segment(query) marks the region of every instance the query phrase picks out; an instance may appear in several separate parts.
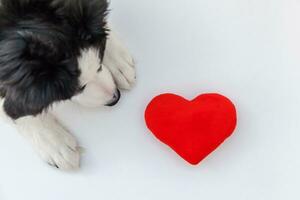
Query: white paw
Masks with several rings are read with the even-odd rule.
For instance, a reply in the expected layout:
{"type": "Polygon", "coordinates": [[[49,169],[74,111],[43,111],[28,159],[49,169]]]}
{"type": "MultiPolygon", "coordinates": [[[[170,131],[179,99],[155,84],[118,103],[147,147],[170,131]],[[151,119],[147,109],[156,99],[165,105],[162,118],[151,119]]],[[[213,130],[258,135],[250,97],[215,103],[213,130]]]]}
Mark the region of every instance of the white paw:
{"type": "Polygon", "coordinates": [[[116,36],[112,31],[108,37],[106,49],[104,59],[103,61],[106,66],[111,72],[112,73],[117,85],[119,89],[124,89],[128,90],[132,88],[134,85],[136,81],[136,75],[134,59],[132,57],[129,52],[119,40],[116,36]]]}
{"type": "Polygon", "coordinates": [[[43,160],[44,160],[51,165],[62,170],[75,170],[79,168],[80,162],[80,150],[77,143],[75,138],[66,131],[64,130],[60,130],[56,132],[51,131],[47,130],[43,130],[36,140],[35,148],[43,160]]]}
{"type": "Polygon", "coordinates": [[[35,119],[35,121],[29,121],[28,126],[24,125],[20,128],[23,129],[23,134],[29,139],[32,144],[34,148],[38,153],[42,159],[52,166],[53,166],[62,170],[75,170],[79,168],[80,162],[80,149],[75,138],[67,131],[52,117],[49,116],[44,118],[39,119],[35,119]]]}

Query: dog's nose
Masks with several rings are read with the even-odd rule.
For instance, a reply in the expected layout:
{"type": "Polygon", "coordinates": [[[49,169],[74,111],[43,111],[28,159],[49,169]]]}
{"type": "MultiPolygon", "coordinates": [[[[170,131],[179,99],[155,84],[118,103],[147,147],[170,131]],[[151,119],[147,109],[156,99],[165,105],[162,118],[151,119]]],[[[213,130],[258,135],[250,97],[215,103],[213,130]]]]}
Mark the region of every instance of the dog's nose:
{"type": "Polygon", "coordinates": [[[117,89],[114,95],[112,100],[107,104],[105,105],[108,106],[112,106],[116,105],[119,101],[121,97],[121,91],[120,93],[119,89],[117,89]]]}

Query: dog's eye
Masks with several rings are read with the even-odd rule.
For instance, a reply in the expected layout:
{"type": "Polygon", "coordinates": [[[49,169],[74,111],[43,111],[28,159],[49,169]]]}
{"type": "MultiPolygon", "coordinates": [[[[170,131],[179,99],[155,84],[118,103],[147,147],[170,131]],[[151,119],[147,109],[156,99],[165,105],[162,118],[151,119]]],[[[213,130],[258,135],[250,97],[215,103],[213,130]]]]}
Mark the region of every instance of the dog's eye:
{"type": "Polygon", "coordinates": [[[97,71],[97,72],[101,72],[103,68],[102,64],[101,64],[97,71]]]}
{"type": "Polygon", "coordinates": [[[80,87],[79,91],[80,90],[81,93],[86,87],[86,84],[81,87],[80,87]]]}

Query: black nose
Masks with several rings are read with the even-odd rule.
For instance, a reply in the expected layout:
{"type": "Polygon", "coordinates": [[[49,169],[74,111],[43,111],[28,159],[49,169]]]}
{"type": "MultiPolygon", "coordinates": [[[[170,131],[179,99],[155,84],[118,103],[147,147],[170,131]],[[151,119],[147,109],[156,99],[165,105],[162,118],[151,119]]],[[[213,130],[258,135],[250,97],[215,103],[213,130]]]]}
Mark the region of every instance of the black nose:
{"type": "Polygon", "coordinates": [[[116,105],[119,101],[121,97],[121,94],[118,88],[114,95],[112,100],[107,104],[105,105],[108,106],[112,106],[116,105]]]}

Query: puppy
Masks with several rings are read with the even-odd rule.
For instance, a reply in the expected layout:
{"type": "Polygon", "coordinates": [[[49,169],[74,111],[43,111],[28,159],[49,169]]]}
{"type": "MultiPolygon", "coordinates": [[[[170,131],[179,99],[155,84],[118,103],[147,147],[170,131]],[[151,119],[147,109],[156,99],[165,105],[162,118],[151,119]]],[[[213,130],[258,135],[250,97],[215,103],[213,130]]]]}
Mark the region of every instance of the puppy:
{"type": "Polygon", "coordinates": [[[135,82],[135,72],[133,59],[114,33],[107,24],[106,19],[108,11],[108,2],[104,0],[2,0],[0,7],[0,114],[2,118],[12,121],[20,133],[26,137],[43,160],[53,166],[63,170],[71,170],[79,168],[80,160],[80,154],[77,141],[49,112],[53,104],[57,104],[63,101],[73,101],[86,107],[112,106],[116,104],[120,97],[120,89],[131,89],[135,82]]]}

